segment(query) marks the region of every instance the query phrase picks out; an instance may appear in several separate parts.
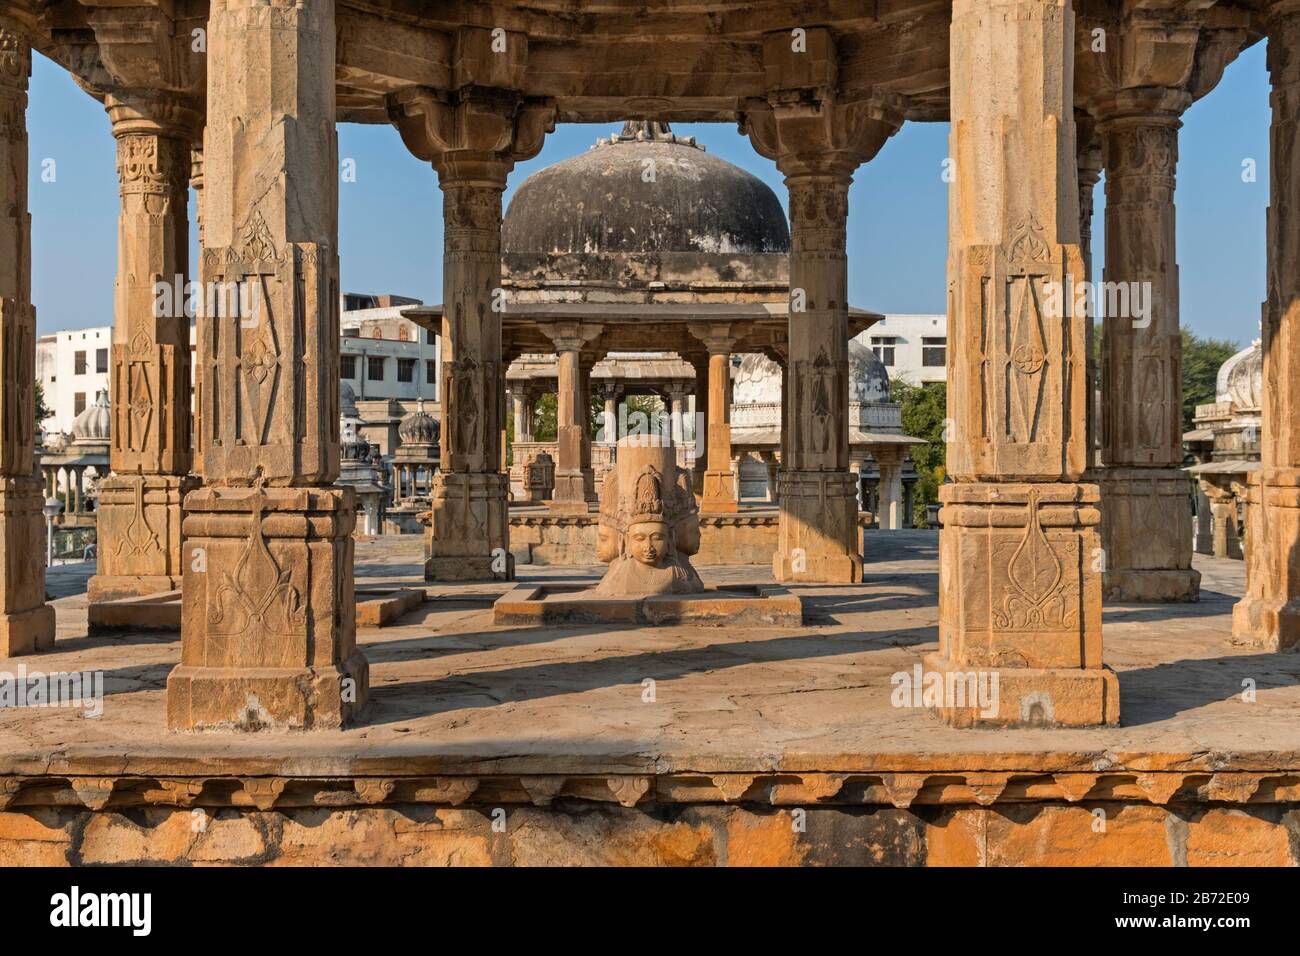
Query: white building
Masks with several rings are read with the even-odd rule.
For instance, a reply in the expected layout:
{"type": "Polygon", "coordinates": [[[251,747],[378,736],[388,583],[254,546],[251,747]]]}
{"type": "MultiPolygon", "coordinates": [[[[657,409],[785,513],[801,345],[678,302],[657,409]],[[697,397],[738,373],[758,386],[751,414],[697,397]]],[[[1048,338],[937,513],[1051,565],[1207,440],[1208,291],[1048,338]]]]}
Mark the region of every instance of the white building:
{"type": "Polygon", "coordinates": [[[77,416],[96,400],[97,393],[108,390],[112,327],[106,326],[73,331],[61,331],[39,338],[36,351],[36,376],[42,387],[45,405],[53,411],[53,415],[41,424],[46,431],[70,432],[77,416]]]}
{"type": "MultiPolygon", "coordinates": [[[[354,389],[363,418],[375,428],[366,430],[367,437],[378,442],[386,455],[396,444],[396,428],[402,416],[415,408],[416,401],[422,398],[437,416],[440,339],[400,316],[401,310],[420,301],[396,296],[347,293],[341,296],[340,378],[354,389]]],[[[74,420],[103,391],[109,391],[109,373],[113,328],[109,326],[72,331],[62,331],[41,337],[37,344],[36,373],[44,392],[45,403],[54,413],[40,425],[47,432],[70,432],[74,420]]],[[[195,343],[195,327],[191,325],[191,351],[195,343]]]]}
{"type": "Polygon", "coordinates": [[[947,337],[947,316],[943,315],[890,314],[859,336],[856,341],[869,347],[886,368],[891,380],[902,380],[912,385],[946,381],[947,337]]]}

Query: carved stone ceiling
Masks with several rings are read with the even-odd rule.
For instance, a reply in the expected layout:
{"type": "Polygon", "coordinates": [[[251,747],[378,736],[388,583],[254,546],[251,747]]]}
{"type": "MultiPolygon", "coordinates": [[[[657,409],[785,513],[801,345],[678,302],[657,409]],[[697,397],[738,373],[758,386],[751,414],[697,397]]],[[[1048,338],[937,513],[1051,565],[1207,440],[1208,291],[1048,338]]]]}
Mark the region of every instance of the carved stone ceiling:
{"type": "MultiPolygon", "coordinates": [[[[909,120],[943,120],[947,114],[949,0],[502,0],[339,0],[338,95],[340,121],[386,124],[385,95],[412,85],[446,90],[451,84],[455,31],[461,27],[500,28],[527,37],[526,95],[555,98],[561,122],[608,122],[636,117],[680,121],[736,121],[746,102],[767,95],[761,57],[763,35],[800,27],[828,27],[836,41],[835,81],[841,93],[875,89],[898,97],[909,120]]],[[[201,104],[204,83],[203,58],[190,53],[192,31],[205,23],[208,0],[0,0],[34,24],[36,48],[68,68],[93,96],[128,87],[171,91],[201,104]]],[[[1213,86],[1226,63],[1260,37],[1259,12],[1264,0],[1080,0],[1076,81],[1082,97],[1125,68],[1116,60],[1086,55],[1089,30],[1098,25],[1115,30],[1136,16],[1166,28],[1174,43],[1191,44],[1195,52],[1185,82],[1197,97],[1213,86]]]]}

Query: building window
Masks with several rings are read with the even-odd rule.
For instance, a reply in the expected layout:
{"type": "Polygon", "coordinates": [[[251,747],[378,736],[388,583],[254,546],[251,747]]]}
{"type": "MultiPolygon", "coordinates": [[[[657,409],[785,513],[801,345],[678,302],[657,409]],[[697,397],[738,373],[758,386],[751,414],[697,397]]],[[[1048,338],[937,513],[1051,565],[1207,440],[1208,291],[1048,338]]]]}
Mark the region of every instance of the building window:
{"type": "Polygon", "coordinates": [[[397,361],[397,379],[399,383],[410,383],[414,382],[415,359],[407,358],[399,358],[397,361]]]}
{"type": "Polygon", "coordinates": [[[86,409],[86,393],[82,392],[74,393],[74,416],[79,415],[86,409]]]}
{"type": "Polygon", "coordinates": [[[340,355],[340,375],[342,379],[352,380],[356,380],[356,355],[340,355]]]}
{"type": "Polygon", "coordinates": [[[436,339],[435,332],[431,329],[425,329],[425,343],[429,345],[434,345],[436,339]]]}
{"type": "Polygon", "coordinates": [[[946,338],[934,338],[922,337],[922,365],[928,367],[944,367],[946,363],[946,338]]]}
{"type": "Polygon", "coordinates": [[[96,373],[107,373],[109,364],[108,360],[109,350],[106,348],[100,348],[96,350],[96,373]]]}
{"type": "Polygon", "coordinates": [[[437,385],[437,373],[436,362],[433,360],[425,360],[426,380],[426,384],[437,385]]]}
{"type": "Polygon", "coordinates": [[[79,350],[74,353],[74,374],[79,375],[84,375],[87,371],[87,358],[86,351],[79,350]]]}
{"type": "Polygon", "coordinates": [[[381,328],[375,327],[372,331],[371,337],[375,339],[384,339],[383,333],[381,328]]]}
{"type": "Polygon", "coordinates": [[[408,329],[404,326],[398,326],[398,341],[408,341],[408,329]]]}
{"type": "Polygon", "coordinates": [[[885,367],[893,367],[895,363],[895,349],[897,342],[897,337],[887,336],[877,336],[871,338],[872,351],[885,367]]]}
{"type": "Polygon", "coordinates": [[[385,377],[385,358],[372,356],[368,358],[368,365],[367,378],[371,381],[383,381],[385,377]]]}

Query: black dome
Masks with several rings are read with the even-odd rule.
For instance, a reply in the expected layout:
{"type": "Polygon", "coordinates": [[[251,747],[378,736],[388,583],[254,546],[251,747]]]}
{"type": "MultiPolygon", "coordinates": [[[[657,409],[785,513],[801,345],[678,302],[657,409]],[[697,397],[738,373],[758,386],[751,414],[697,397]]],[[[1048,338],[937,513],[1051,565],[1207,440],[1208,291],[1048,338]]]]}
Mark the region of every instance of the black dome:
{"type": "Polygon", "coordinates": [[[789,230],[783,209],[775,193],[757,177],[672,134],[665,123],[627,123],[621,133],[599,143],[589,151],[536,172],[518,187],[505,214],[501,233],[504,253],[543,254],[679,252],[756,254],[789,252],[789,230]],[[653,168],[653,180],[645,174],[653,168]]]}

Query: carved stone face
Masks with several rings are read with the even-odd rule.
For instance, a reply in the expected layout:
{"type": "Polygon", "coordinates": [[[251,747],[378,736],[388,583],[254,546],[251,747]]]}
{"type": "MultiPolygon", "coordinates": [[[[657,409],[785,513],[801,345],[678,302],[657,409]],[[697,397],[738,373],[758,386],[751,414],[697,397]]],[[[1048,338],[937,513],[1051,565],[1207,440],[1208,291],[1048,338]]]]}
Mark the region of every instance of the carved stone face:
{"type": "Polygon", "coordinates": [[[597,535],[597,559],[604,563],[612,563],[618,556],[619,541],[617,532],[602,521],[598,526],[597,535]]]}
{"type": "Polygon", "coordinates": [[[642,564],[650,567],[661,568],[667,566],[670,536],[670,529],[665,521],[645,521],[633,524],[628,530],[626,541],[626,551],[634,559],[642,564]]]}

